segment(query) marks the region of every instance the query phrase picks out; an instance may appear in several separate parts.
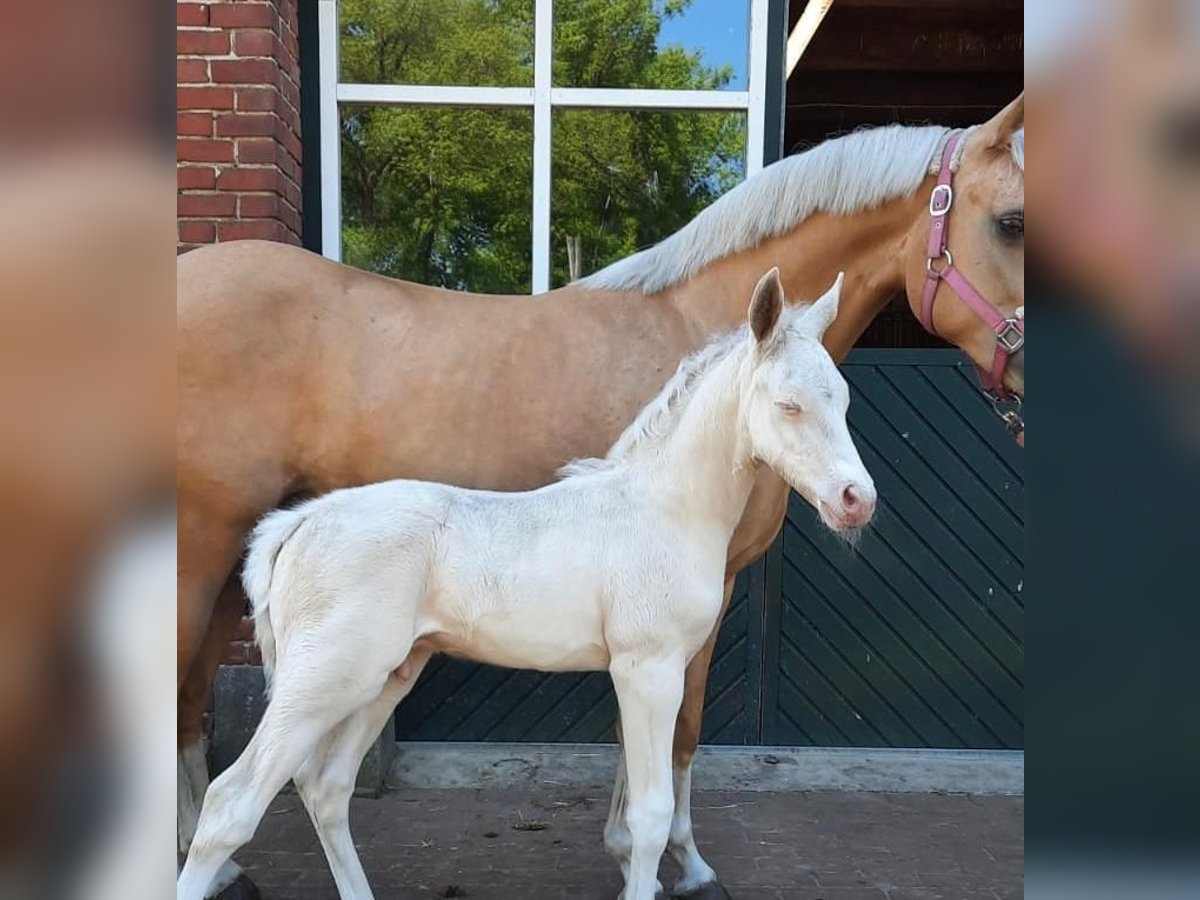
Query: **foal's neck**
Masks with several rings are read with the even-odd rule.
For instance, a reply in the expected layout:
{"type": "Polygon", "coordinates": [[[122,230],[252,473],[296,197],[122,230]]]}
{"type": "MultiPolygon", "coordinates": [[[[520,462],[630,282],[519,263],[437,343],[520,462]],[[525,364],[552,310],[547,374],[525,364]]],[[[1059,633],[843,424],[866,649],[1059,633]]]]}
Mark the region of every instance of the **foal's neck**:
{"type": "Polygon", "coordinates": [[[702,333],[711,334],[729,330],[745,321],[747,301],[762,273],[777,265],[789,298],[814,300],[827,290],[840,270],[846,272],[837,317],[822,340],[834,360],[839,363],[892,296],[904,290],[904,252],[922,208],[921,191],[915,197],[894,199],[872,210],[845,216],[816,213],[786,234],[714,262],[692,278],[664,292],[702,333]]]}
{"type": "Polygon", "coordinates": [[[694,523],[707,522],[732,534],[743,513],[754,482],[755,468],[744,442],[741,414],[742,375],[749,345],[740,341],[726,355],[714,362],[693,388],[670,431],[656,440],[653,448],[635,464],[646,475],[644,487],[666,506],[694,523]]]}

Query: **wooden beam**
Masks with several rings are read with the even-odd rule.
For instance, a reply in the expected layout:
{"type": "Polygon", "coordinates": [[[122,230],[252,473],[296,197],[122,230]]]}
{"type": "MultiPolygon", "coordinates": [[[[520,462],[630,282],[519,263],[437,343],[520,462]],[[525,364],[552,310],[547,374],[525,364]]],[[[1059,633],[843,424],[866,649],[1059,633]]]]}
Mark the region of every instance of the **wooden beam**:
{"type": "Polygon", "coordinates": [[[826,15],[832,7],[834,0],[807,0],[802,12],[797,20],[792,26],[786,42],[785,61],[785,77],[790,77],[826,15]]]}
{"type": "Polygon", "coordinates": [[[932,29],[920,23],[897,22],[885,29],[877,28],[866,29],[831,16],[817,33],[792,76],[801,78],[804,73],[839,71],[860,72],[960,72],[965,73],[1006,71],[1024,66],[1023,32],[1006,29],[982,29],[971,27],[945,27],[932,29]]]}

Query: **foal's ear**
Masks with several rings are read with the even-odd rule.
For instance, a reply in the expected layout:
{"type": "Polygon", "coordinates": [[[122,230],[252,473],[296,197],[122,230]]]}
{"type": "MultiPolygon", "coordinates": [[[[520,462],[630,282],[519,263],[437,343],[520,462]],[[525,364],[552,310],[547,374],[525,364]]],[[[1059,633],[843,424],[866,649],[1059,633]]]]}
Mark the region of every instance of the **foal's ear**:
{"type": "Polygon", "coordinates": [[[783,290],[777,267],[773,267],[758,282],[751,299],[748,316],[751,329],[758,343],[763,344],[773,336],[781,316],[784,302],[783,290]]]}
{"type": "Polygon", "coordinates": [[[983,146],[992,148],[1003,149],[1010,146],[1014,133],[1024,125],[1024,97],[1023,92],[1004,108],[980,127],[985,139],[983,146]]]}
{"type": "Polygon", "coordinates": [[[806,310],[802,321],[805,328],[815,337],[820,340],[828,328],[837,317],[841,291],[844,279],[844,272],[839,272],[832,286],[816,301],[806,310]]]}

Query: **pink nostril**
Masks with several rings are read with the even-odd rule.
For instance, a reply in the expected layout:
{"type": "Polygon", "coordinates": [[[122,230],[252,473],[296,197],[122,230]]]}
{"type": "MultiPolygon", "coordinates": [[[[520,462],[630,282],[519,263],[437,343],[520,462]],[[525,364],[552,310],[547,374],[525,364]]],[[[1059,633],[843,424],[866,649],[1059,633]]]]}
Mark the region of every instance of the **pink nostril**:
{"type": "Polygon", "coordinates": [[[842,499],[843,505],[846,510],[852,510],[856,508],[860,500],[859,494],[853,485],[847,485],[842,492],[842,499]]]}

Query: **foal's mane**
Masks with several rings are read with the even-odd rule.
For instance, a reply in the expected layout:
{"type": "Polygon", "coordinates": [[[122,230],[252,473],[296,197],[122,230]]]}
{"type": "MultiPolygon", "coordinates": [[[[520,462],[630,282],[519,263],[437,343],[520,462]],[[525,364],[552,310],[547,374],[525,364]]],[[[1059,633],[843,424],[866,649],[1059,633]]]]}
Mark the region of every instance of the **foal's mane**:
{"type": "Polygon", "coordinates": [[[744,326],[719,336],[702,348],[684,358],[657,396],[647,404],[611,447],[604,458],[584,458],[569,462],[559,470],[560,477],[566,478],[615,468],[639,450],[663,437],[672,430],[703,376],[741,347],[748,346],[749,325],[744,326]]]}
{"type": "MultiPolygon", "coordinates": [[[[600,290],[638,290],[651,295],[690,278],[712,262],[754,246],[771,237],[787,233],[814,214],[849,215],[875,208],[893,199],[913,195],[935,162],[951,129],[940,126],[891,126],[864,129],[827,141],[804,152],[779,160],[723,195],[681,229],[655,245],[616,262],[578,282],[582,287],[600,290]]],[[[1024,128],[1012,137],[1013,161],[1024,171],[1024,128]]]]}

